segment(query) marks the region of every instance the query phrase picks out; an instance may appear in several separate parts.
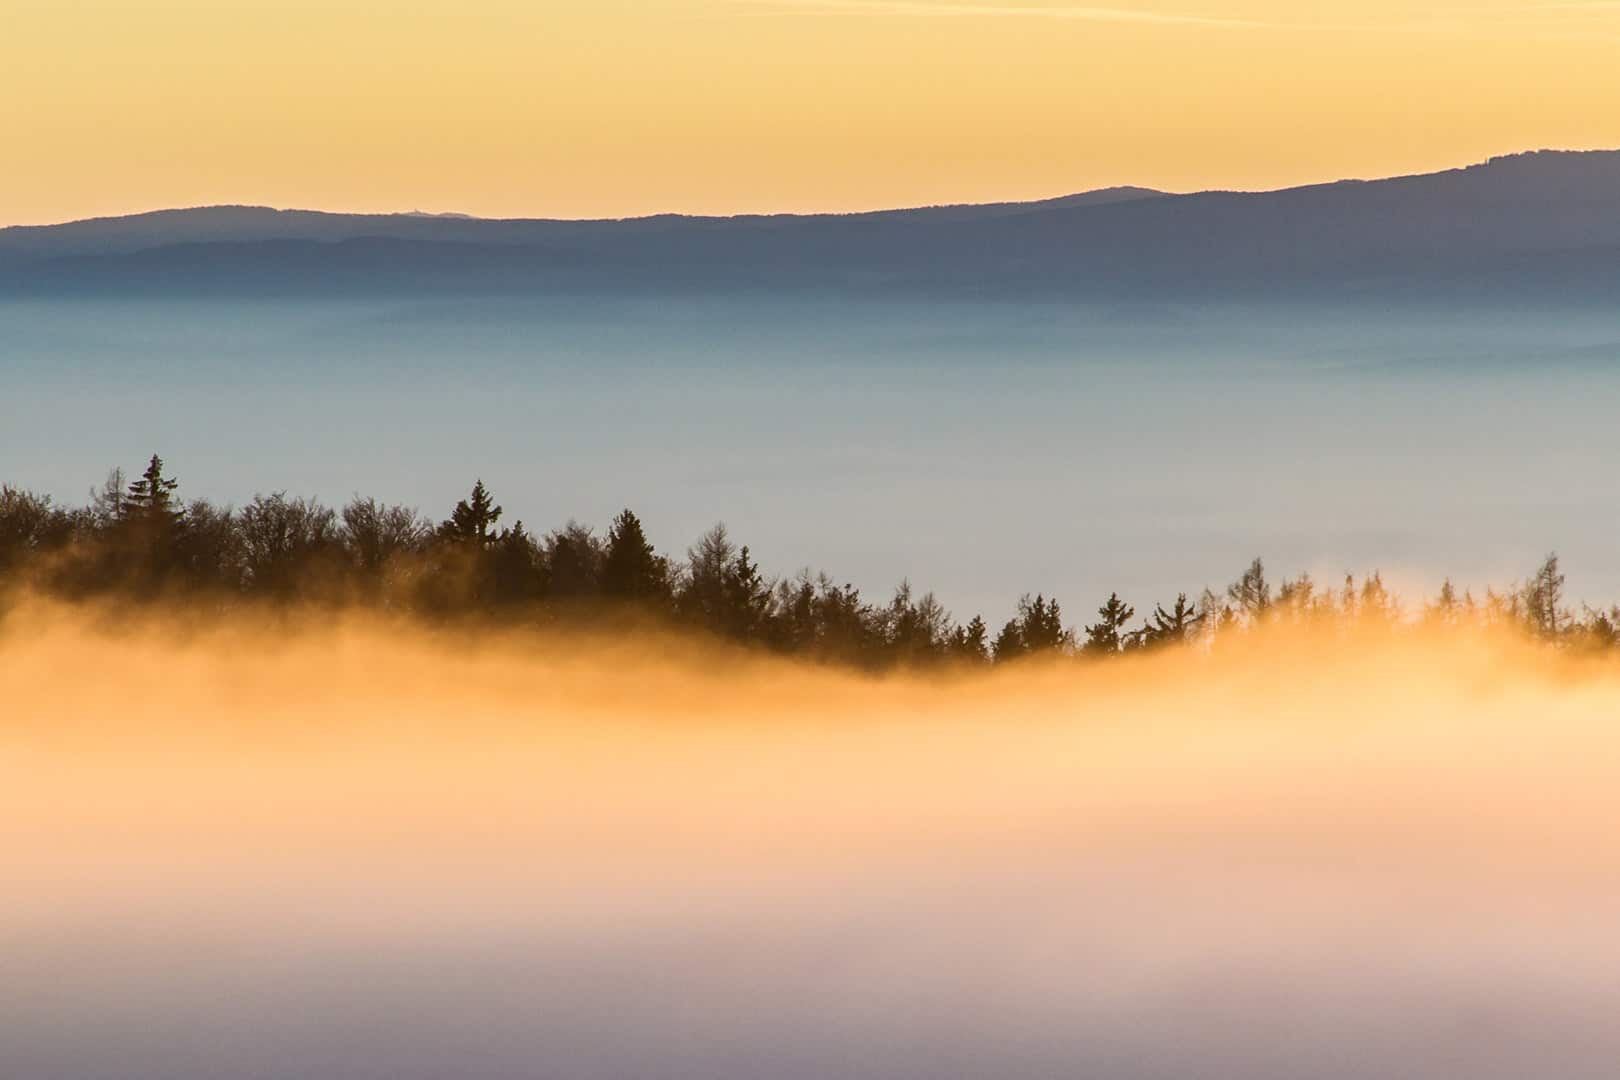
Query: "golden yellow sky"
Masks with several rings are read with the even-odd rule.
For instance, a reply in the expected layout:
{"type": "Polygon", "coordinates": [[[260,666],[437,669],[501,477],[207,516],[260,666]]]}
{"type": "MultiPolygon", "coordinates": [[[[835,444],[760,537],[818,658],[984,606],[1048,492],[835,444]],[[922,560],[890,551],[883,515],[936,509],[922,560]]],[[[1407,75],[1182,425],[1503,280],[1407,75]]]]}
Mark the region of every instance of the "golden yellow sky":
{"type": "Polygon", "coordinates": [[[238,202],[348,210],[453,210],[487,215],[576,216],[859,208],[1044,196],[1125,182],[1168,188],[1259,187],[1440,168],[1519,149],[1620,147],[1620,0],[1104,0],[1095,7],[1045,0],[5,0],[0,66],[0,223],[33,223],[178,205],[238,202]]]}

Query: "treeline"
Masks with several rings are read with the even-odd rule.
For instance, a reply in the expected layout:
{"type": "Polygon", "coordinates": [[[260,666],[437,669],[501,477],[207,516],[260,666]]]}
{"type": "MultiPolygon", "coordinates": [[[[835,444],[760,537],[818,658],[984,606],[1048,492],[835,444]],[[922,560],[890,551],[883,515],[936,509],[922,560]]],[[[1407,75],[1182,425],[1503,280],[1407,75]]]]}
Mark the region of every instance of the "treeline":
{"type": "Polygon", "coordinates": [[[0,595],[29,589],[72,601],[109,596],[137,602],[182,600],[227,606],[251,601],[287,605],[367,606],[429,618],[475,618],[556,625],[649,622],[705,633],[750,647],[873,668],[901,665],[1003,663],[1039,654],[1104,658],[1198,642],[1272,622],[1510,625],[1565,647],[1620,648],[1620,608],[1570,610],[1555,555],[1524,583],[1477,597],[1447,584],[1417,609],[1405,609],[1377,574],[1325,588],[1306,575],[1272,584],[1258,558],[1229,588],[1155,605],[1142,613],[1114,594],[1100,604],[1093,619],[1071,627],[1057,598],[1041,594],[1020,598],[1016,615],[993,633],[978,615],[959,623],[933,596],[902,583],[886,601],[868,601],[853,585],[806,571],[790,577],[767,577],[749,549],[718,524],[678,557],[657,552],[632,511],[620,512],[603,535],[574,521],[542,536],[518,522],[502,527],[503,509],[481,481],[438,523],[409,508],[357,496],[340,510],[280,493],[258,496],[239,510],[186,498],[158,456],[130,483],[116,470],[83,507],[61,507],[46,496],[0,485],[0,595]]]}

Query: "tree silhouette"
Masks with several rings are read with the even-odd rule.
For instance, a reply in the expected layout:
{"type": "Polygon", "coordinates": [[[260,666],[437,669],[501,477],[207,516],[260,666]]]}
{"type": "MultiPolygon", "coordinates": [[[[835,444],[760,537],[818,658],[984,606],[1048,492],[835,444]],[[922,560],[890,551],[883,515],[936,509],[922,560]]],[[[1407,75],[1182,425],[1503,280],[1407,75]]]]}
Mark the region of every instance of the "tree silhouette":
{"type": "Polygon", "coordinates": [[[985,663],[991,658],[989,649],[988,630],[982,616],[976,615],[964,626],[957,626],[952,633],[947,651],[950,657],[956,660],[977,664],[985,663]]]}
{"type": "Polygon", "coordinates": [[[415,510],[401,506],[384,506],[373,498],[362,498],[357,495],[342,510],[343,543],[355,565],[369,577],[380,574],[390,561],[404,554],[418,550],[431,534],[431,528],[415,510]]]}
{"type": "Polygon", "coordinates": [[[1430,622],[1450,626],[1455,624],[1463,613],[1464,606],[1451,579],[1447,577],[1444,581],[1435,601],[1425,608],[1425,619],[1430,622]]]}
{"type": "Polygon", "coordinates": [[[1064,628],[1059,602],[1055,598],[1049,601],[1039,594],[1032,603],[1026,597],[1020,604],[1020,634],[1026,651],[1030,653],[1054,652],[1067,648],[1070,644],[1070,636],[1064,628]]]}
{"type": "Polygon", "coordinates": [[[174,528],[182,515],[175,496],[179,482],[163,474],[164,463],[158,455],[154,454],[142,476],[130,485],[123,499],[123,516],[137,521],[148,527],[174,528]]]}
{"type": "Polygon", "coordinates": [[[230,509],[217,507],[206,500],[198,499],[187,504],[183,510],[182,526],[176,539],[173,554],[177,573],[182,576],[187,587],[194,590],[239,589],[243,584],[243,562],[242,523],[230,509]]]}
{"type": "Polygon", "coordinates": [[[545,580],[542,551],[519,520],[511,529],[504,530],[489,552],[485,571],[492,604],[504,608],[520,607],[537,602],[544,592],[545,580]]]}
{"type": "Polygon", "coordinates": [[[1148,626],[1141,632],[1140,644],[1147,648],[1185,644],[1206,618],[1188,599],[1186,593],[1180,593],[1171,609],[1167,611],[1163,605],[1157,605],[1148,626]]]}
{"type": "Polygon", "coordinates": [[[646,536],[641,523],[634,513],[626,509],[615,518],[609,530],[601,577],[603,593],[615,601],[650,608],[666,603],[670,591],[667,563],[657,554],[646,536]]]}
{"type": "Polygon", "coordinates": [[[1319,600],[1315,583],[1309,573],[1301,573],[1297,579],[1283,581],[1277,592],[1275,607],[1285,617],[1297,622],[1316,613],[1319,600]]]}
{"type": "Polygon", "coordinates": [[[1399,614],[1399,604],[1385,586],[1379,572],[1374,571],[1364,579],[1358,603],[1358,613],[1363,619],[1380,623],[1386,626],[1394,622],[1399,614]]]}
{"type": "Polygon", "coordinates": [[[602,544],[588,527],[570,521],[565,527],[548,537],[544,553],[547,597],[574,610],[601,592],[602,544]]]}
{"type": "Polygon", "coordinates": [[[903,581],[883,614],[885,639],[891,659],[907,663],[915,663],[932,659],[942,653],[948,645],[951,631],[949,615],[931,592],[915,599],[909,582],[903,581]]]}
{"type": "Polygon", "coordinates": [[[1558,555],[1554,553],[1548,555],[1535,574],[1520,591],[1519,596],[1523,619],[1532,632],[1543,638],[1552,639],[1561,635],[1571,618],[1562,608],[1565,577],[1560,571],[1558,555]]]}
{"type": "Polygon", "coordinates": [[[721,629],[734,639],[746,641],[759,635],[769,616],[769,608],[773,585],[762,574],[758,563],[752,560],[749,546],[743,545],[726,567],[723,579],[721,629]]]}
{"type": "Polygon", "coordinates": [[[1015,618],[1003,625],[992,646],[992,657],[998,663],[1004,663],[1018,659],[1027,655],[1029,651],[1023,638],[1021,622],[1015,618]]]}
{"type": "Polygon", "coordinates": [[[1228,596],[1236,606],[1237,613],[1252,623],[1266,614],[1272,603],[1271,589],[1266,577],[1262,559],[1256,557],[1246,571],[1228,589],[1228,596]]]}
{"type": "Polygon", "coordinates": [[[101,486],[90,490],[90,503],[85,512],[86,522],[93,529],[108,530],[123,519],[126,509],[126,490],[125,473],[122,468],[113,468],[108,474],[101,486]]]}
{"type": "Polygon", "coordinates": [[[247,581],[253,589],[270,596],[288,597],[301,591],[299,586],[316,578],[315,561],[324,556],[335,556],[339,549],[335,513],[311,500],[301,498],[289,499],[282,491],[268,496],[259,495],[239,513],[239,527],[247,581]]]}
{"type": "Polygon", "coordinates": [[[440,536],[453,542],[473,544],[481,548],[493,543],[498,537],[492,530],[502,513],[502,508],[494,504],[493,499],[480,478],[476,482],[468,498],[457,502],[450,518],[440,526],[440,536]]]}
{"type": "Polygon", "coordinates": [[[876,648],[883,640],[881,628],[876,625],[871,607],[862,600],[859,589],[851,584],[837,585],[823,574],[817,581],[817,592],[813,607],[817,633],[814,649],[821,657],[855,663],[872,663],[876,658],[876,648]]]}
{"type": "MultiPolygon", "coordinates": [[[[1222,595],[1205,588],[1195,606],[1184,592],[1132,630],[1132,607],[1111,593],[1078,649],[1055,598],[1025,594],[993,642],[983,617],[958,626],[932,593],[918,593],[904,580],[885,604],[868,604],[856,586],[807,570],[782,581],[768,578],[747,546],[737,546],[720,524],[698,539],[675,574],[630,510],[617,515],[604,539],[573,520],[540,542],[522,525],[497,529],[502,511],[480,479],[442,525],[433,527],[414,511],[355,495],[339,517],[315,500],[278,493],[257,496],[238,513],[199,499],[183,504],[160,456],[154,455],[140,477],[128,485],[116,469],[81,508],[60,508],[47,497],[0,483],[0,613],[19,589],[72,599],[122,592],[150,598],[182,591],[224,607],[244,601],[355,602],[422,615],[584,623],[635,607],[648,618],[707,631],[735,642],[788,654],[876,669],[897,665],[1006,662],[1033,655],[1113,656],[1132,648],[1159,648],[1199,641],[1218,648],[1229,632],[1264,622],[1310,626],[1376,626],[1391,634],[1406,632],[1402,606],[1376,571],[1337,590],[1319,589],[1307,573],[1272,587],[1259,558],[1222,595]]],[[[1520,630],[1566,649],[1620,649],[1620,608],[1566,607],[1565,579],[1556,555],[1550,555],[1530,578],[1506,591],[1487,590],[1481,603],[1448,580],[1421,613],[1428,628],[1484,623],[1520,630]]]]}
{"type": "Polygon", "coordinates": [[[1056,599],[1048,601],[1042,594],[1032,598],[1026,593],[1018,602],[1018,615],[1003,627],[992,647],[994,660],[1001,662],[1042,653],[1053,653],[1068,650],[1072,645],[1072,637],[1063,626],[1060,605],[1056,599]]]}
{"type": "Polygon", "coordinates": [[[125,533],[122,551],[115,553],[114,564],[128,559],[131,582],[144,591],[155,591],[165,586],[177,568],[177,546],[183,514],[176,493],[178,481],[164,475],[164,462],[154,453],[141,477],[129,485],[120,503],[117,526],[125,533]]]}
{"type": "Polygon", "coordinates": [[[802,571],[795,578],[778,582],[771,598],[770,616],[766,629],[766,643],[779,651],[808,654],[816,650],[820,637],[817,607],[816,583],[807,571],[802,571]]]}
{"type": "Polygon", "coordinates": [[[1126,626],[1135,614],[1135,609],[1122,601],[1115,592],[1098,610],[1099,622],[1086,628],[1087,637],[1082,647],[1082,653],[1089,656],[1100,657],[1117,655],[1125,649],[1129,641],[1129,636],[1126,626]]]}
{"type": "Polygon", "coordinates": [[[51,497],[38,495],[5,485],[0,485],[0,580],[4,580],[7,573],[41,551],[59,546],[70,537],[72,528],[71,517],[53,506],[51,497]]]}
{"type": "Polygon", "coordinates": [[[1586,609],[1586,617],[1580,627],[1576,628],[1577,642],[1587,649],[1593,651],[1614,649],[1620,646],[1620,605],[1615,605],[1606,610],[1586,609]]]}
{"type": "Polygon", "coordinates": [[[723,522],[708,530],[688,551],[686,569],[676,602],[677,613],[684,619],[736,640],[751,640],[765,635],[775,585],[762,575],[747,546],[739,548],[733,544],[723,522]]]}

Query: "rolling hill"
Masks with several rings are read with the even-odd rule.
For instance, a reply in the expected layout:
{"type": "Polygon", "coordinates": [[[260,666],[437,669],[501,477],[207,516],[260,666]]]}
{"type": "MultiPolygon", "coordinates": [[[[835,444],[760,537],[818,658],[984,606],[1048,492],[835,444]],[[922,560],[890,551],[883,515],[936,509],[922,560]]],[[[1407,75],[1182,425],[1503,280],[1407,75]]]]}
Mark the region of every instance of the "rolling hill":
{"type": "Polygon", "coordinates": [[[1131,299],[1289,297],[1338,299],[1495,297],[1591,304],[1620,297],[1620,152],[1540,151],[1438,173],[1370,181],[1348,181],[1267,192],[1204,192],[1174,196],[1138,188],[1111,189],[1039,202],[913,209],[858,214],[705,218],[674,215],[603,221],[500,220],[418,215],[350,215],[250,207],[213,207],[0,230],[0,295],[154,294],[225,295],[523,294],[777,290],[1131,299]]]}

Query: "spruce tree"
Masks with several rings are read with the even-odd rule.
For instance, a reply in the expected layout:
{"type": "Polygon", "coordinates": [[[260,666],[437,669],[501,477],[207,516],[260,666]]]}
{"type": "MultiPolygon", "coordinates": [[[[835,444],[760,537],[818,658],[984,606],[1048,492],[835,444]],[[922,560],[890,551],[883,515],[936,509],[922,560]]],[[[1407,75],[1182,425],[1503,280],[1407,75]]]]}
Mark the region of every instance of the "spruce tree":
{"type": "Polygon", "coordinates": [[[840,586],[824,574],[817,579],[817,593],[813,606],[818,651],[825,657],[856,662],[870,662],[883,639],[871,606],[862,600],[858,588],[848,583],[840,586]]]}
{"type": "Polygon", "coordinates": [[[137,521],[149,528],[171,528],[178,524],[182,513],[175,493],[179,482],[163,474],[164,462],[154,453],[143,475],[131,484],[124,496],[122,513],[125,518],[137,521]]]}
{"type": "Polygon", "coordinates": [[[1429,621],[1450,625],[1456,621],[1461,607],[1461,602],[1452,580],[1448,577],[1444,580],[1436,601],[1426,609],[1426,617],[1429,621]]]}
{"type": "Polygon", "coordinates": [[[768,617],[773,583],[762,576],[759,564],[751,559],[749,546],[743,545],[725,568],[723,580],[721,626],[727,634],[739,640],[747,641],[758,637],[768,617]]]}
{"type": "Polygon", "coordinates": [[[607,549],[602,568],[602,584],[604,594],[616,600],[642,606],[656,605],[667,599],[669,591],[667,564],[655,552],[635,514],[626,508],[615,518],[609,530],[607,549]]]}
{"type": "Polygon", "coordinates": [[[491,550],[487,569],[492,603],[505,607],[521,607],[537,600],[541,595],[544,583],[541,568],[541,554],[533,538],[520,520],[514,527],[503,531],[491,550]]]}
{"type": "Polygon", "coordinates": [[[1020,623],[1019,628],[1024,650],[1029,653],[1034,653],[1064,650],[1072,645],[1072,638],[1063,626],[1060,604],[1055,598],[1048,601],[1040,594],[1031,602],[1026,595],[1020,602],[1020,623]]]}
{"type": "Polygon", "coordinates": [[[987,626],[981,616],[975,615],[966,625],[956,627],[951,637],[949,652],[952,658],[977,664],[987,662],[990,658],[988,632],[987,626]]]}
{"type": "Polygon", "coordinates": [[[440,535],[451,542],[473,544],[480,548],[487,547],[499,538],[492,528],[502,515],[502,508],[496,505],[481,479],[477,479],[468,499],[458,501],[450,518],[440,526],[440,535]]]}
{"type": "Polygon", "coordinates": [[[1262,559],[1256,558],[1239,579],[1228,588],[1228,596],[1234,603],[1238,612],[1251,623],[1258,620],[1267,613],[1272,604],[1272,590],[1266,578],[1262,559]]]}
{"type": "Polygon", "coordinates": [[[1099,622],[1086,628],[1087,638],[1082,648],[1083,653],[1090,656],[1112,656],[1122,652],[1128,643],[1129,636],[1125,626],[1135,614],[1135,609],[1123,602],[1115,592],[1098,610],[1099,622]]]}
{"type": "Polygon", "coordinates": [[[142,588],[156,590],[172,579],[179,568],[178,548],[183,518],[182,508],[176,493],[178,481],[165,475],[162,459],[154,453],[143,475],[130,485],[123,497],[115,527],[121,540],[119,561],[128,560],[125,566],[142,588]]]}
{"type": "Polygon", "coordinates": [[[1156,606],[1151,622],[1141,633],[1139,640],[1143,647],[1151,648],[1166,645],[1185,643],[1205,617],[1189,600],[1185,593],[1180,593],[1169,612],[1161,604],[1156,606]]]}

